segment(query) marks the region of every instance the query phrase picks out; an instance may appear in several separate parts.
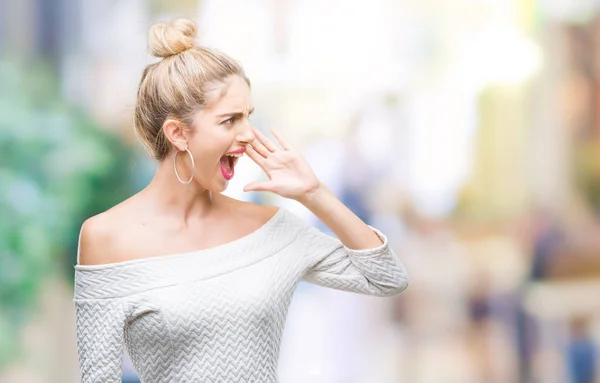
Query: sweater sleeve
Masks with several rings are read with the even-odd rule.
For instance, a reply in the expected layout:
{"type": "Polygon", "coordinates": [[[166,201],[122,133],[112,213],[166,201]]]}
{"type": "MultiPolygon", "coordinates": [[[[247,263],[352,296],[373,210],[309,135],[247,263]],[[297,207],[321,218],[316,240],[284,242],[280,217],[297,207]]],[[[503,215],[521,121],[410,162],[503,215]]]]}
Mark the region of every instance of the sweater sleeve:
{"type": "Polygon", "coordinates": [[[391,296],[398,295],[408,287],[408,280],[406,270],[390,247],[386,236],[372,226],[371,228],[380,238],[384,244],[372,249],[355,250],[345,247],[341,241],[322,232],[317,228],[307,225],[301,235],[308,265],[303,280],[325,287],[352,292],[376,296],[391,296]]]}
{"type": "Polygon", "coordinates": [[[122,377],[122,369],[125,315],[120,299],[75,300],[77,345],[81,377],[81,383],[121,383],[122,377]]]}

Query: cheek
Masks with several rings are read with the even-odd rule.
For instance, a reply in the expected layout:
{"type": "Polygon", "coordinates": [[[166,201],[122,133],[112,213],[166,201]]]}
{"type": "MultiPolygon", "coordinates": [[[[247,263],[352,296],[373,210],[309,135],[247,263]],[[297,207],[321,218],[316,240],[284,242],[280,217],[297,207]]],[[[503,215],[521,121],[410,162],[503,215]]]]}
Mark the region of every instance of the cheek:
{"type": "Polygon", "coordinates": [[[211,168],[218,164],[221,157],[227,150],[231,148],[232,144],[235,139],[235,128],[206,122],[196,127],[194,135],[190,138],[190,148],[194,154],[194,158],[202,159],[203,164],[211,168]]]}
{"type": "Polygon", "coordinates": [[[206,136],[200,139],[195,139],[190,144],[190,149],[193,153],[196,167],[200,172],[213,172],[216,166],[218,166],[220,159],[224,152],[228,149],[228,145],[223,145],[222,140],[216,140],[215,137],[210,137],[206,136]]]}

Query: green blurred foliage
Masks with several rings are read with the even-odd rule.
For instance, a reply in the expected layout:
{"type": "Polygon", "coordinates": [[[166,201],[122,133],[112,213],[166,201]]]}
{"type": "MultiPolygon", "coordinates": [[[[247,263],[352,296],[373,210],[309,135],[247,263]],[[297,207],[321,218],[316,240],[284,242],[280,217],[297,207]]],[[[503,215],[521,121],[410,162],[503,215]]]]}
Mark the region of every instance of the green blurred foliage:
{"type": "Polygon", "coordinates": [[[134,153],[122,140],[99,128],[85,113],[62,100],[56,76],[51,68],[40,64],[26,65],[21,61],[0,61],[0,157],[0,368],[18,354],[18,330],[30,317],[44,277],[63,272],[71,279],[76,256],[77,242],[80,227],[84,219],[115,204],[133,192],[130,171],[134,153]]]}

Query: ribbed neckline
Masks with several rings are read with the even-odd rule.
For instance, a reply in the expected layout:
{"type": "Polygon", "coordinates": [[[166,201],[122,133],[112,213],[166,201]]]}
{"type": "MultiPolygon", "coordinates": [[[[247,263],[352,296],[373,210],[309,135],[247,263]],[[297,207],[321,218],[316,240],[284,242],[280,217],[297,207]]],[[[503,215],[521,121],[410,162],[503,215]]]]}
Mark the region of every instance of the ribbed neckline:
{"type": "Polygon", "coordinates": [[[165,287],[209,280],[251,267],[280,254],[282,250],[294,243],[306,226],[301,219],[281,208],[267,222],[253,232],[228,243],[195,251],[163,255],[99,265],[75,265],[74,299],[110,299],[128,296],[165,287]]]}

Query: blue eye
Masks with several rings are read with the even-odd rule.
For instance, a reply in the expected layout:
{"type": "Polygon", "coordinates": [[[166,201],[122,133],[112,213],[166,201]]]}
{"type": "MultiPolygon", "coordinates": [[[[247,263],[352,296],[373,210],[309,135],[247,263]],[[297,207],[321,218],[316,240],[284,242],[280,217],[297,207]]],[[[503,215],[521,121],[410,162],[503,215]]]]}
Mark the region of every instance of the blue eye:
{"type": "Polygon", "coordinates": [[[235,122],[235,118],[233,117],[230,118],[222,122],[222,124],[230,125],[234,123],[235,122]]]}

